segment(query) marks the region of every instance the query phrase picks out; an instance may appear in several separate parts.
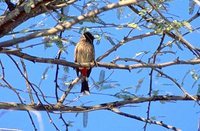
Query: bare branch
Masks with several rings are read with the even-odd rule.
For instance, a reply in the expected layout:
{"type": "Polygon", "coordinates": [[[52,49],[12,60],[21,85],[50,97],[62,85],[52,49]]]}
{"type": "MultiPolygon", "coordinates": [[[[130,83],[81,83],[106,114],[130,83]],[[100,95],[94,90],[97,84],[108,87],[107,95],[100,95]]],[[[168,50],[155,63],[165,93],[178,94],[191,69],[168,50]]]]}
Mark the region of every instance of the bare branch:
{"type": "MultiPolygon", "coordinates": [[[[112,107],[121,107],[127,104],[135,104],[147,102],[152,101],[166,101],[164,102],[171,101],[193,101],[193,99],[189,97],[185,96],[171,96],[165,95],[167,96],[161,96],[143,97],[136,97],[121,101],[117,101],[108,103],[98,104],[100,105],[88,106],[68,106],[60,105],[58,106],[57,104],[53,105],[40,105],[42,104],[36,105],[29,105],[17,103],[11,103],[13,102],[8,103],[4,102],[0,102],[0,109],[20,110],[23,111],[33,111],[35,110],[40,111],[44,111],[48,110],[49,112],[58,111],[68,113],[66,112],[70,113],[75,112],[73,113],[81,112],[85,112],[99,110],[108,109],[108,110],[112,107]]],[[[195,99],[200,100],[200,96],[193,96],[195,99]]]]}
{"type": "Polygon", "coordinates": [[[185,95],[191,98],[196,101],[196,99],[191,96],[178,82],[173,78],[163,72],[159,70],[155,69],[155,70],[163,76],[164,76],[173,82],[183,93],[185,95]]]}
{"type": "MultiPolygon", "coordinates": [[[[46,10],[40,6],[45,4],[49,10],[56,9],[57,7],[52,8],[51,5],[55,5],[61,3],[61,1],[60,0],[56,1],[50,0],[43,0],[41,1],[36,1],[35,3],[35,7],[31,9],[29,13],[26,13],[24,7],[29,1],[23,3],[19,6],[15,8],[12,12],[8,13],[6,16],[2,16],[0,20],[0,37],[2,37],[19,25],[25,21],[31,18],[41,14],[45,12],[46,12],[46,10]]],[[[65,6],[67,6],[75,2],[77,0],[70,0],[66,2],[65,1],[65,6]]],[[[59,6],[58,8],[60,8],[59,6]]]]}
{"type": "MultiPolygon", "coordinates": [[[[111,69],[123,69],[130,70],[140,68],[162,68],[174,65],[195,65],[200,64],[200,59],[196,59],[197,58],[193,59],[187,60],[182,60],[176,59],[173,61],[166,62],[157,64],[151,63],[146,63],[141,61],[141,63],[136,64],[126,65],[110,63],[96,62],[97,66],[99,67],[103,67],[111,69]]],[[[75,63],[64,60],[59,59],[47,58],[38,57],[29,55],[30,54],[23,53],[19,51],[16,51],[2,50],[0,53],[10,54],[33,62],[54,64],[57,64],[65,66],[74,67],[72,68],[79,67],[93,67],[96,65],[93,63],[75,63]]]]}
{"type": "Polygon", "coordinates": [[[29,95],[29,99],[30,97],[31,104],[34,104],[34,100],[31,87],[29,80],[27,71],[26,66],[23,59],[20,59],[23,69],[24,73],[24,77],[26,77],[25,81],[26,83],[27,88],[29,95]]]}
{"type": "Polygon", "coordinates": [[[159,125],[165,128],[170,129],[176,131],[181,131],[181,130],[173,126],[166,124],[165,123],[161,121],[157,121],[143,118],[138,116],[129,114],[122,112],[119,110],[115,108],[114,108],[112,109],[111,110],[111,111],[117,114],[127,117],[131,118],[144,122],[151,124],[159,125]]]}
{"type": "Polygon", "coordinates": [[[78,77],[72,81],[67,89],[63,94],[61,97],[58,101],[57,105],[60,106],[61,106],[68,95],[71,90],[74,86],[80,79],[80,77],[78,77]]]}

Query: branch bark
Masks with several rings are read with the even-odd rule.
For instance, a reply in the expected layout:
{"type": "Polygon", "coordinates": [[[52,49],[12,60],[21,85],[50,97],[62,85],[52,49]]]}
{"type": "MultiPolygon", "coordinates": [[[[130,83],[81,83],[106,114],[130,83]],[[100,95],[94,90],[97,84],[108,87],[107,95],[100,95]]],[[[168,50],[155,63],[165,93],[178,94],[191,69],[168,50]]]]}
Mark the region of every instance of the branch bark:
{"type": "MultiPolygon", "coordinates": [[[[48,110],[49,112],[58,111],[68,113],[86,112],[100,110],[109,110],[113,108],[121,107],[128,104],[135,104],[147,102],[152,101],[193,101],[193,99],[189,97],[185,96],[171,96],[165,95],[167,96],[160,96],[142,97],[136,97],[129,99],[121,101],[117,101],[108,103],[98,104],[100,105],[88,106],[67,106],[54,104],[48,105],[41,104],[37,105],[31,105],[18,103],[10,102],[0,102],[0,109],[6,109],[24,111],[35,111],[33,110],[42,111],[46,111],[48,110]]],[[[195,99],[200,100],[200,96],[193,96],[195,99]]]]}
{"type": "MultiPolygon", "coordinates": [[[[22,23],[28,20],[29,19],[46,12],[46,10],[41,6],[43,5],[47,6],[48,10],[51,10],[61,8],[58,6],[52,6],[61,3],[61,1],[60,0],[56,1],[50,0],[43,0],[41,1],[36,1],[35,6],[35,7],[31,9],[29,13],[26,13],[25,10],[24,6],[28,3],[26,2],[25,2],[16,8],[5,16],[1,16],[0,23],[0,37],[2,37],[22,23]]],[[[67,4],[66,6],[71,4],[75,2],[77,0],[71,0],[66,2],[67,4]]]]}
{"type": "MultiPolygon", "coordinates": [[[[161,68],[168,67],[174,65],[195,65],[200,64],[200,59],[196,58],[193,59],[185,60],[174,59],[176,60],[172,61],[157,64],[151,63],[146,63],[141,61],[137,61],[141,63],[126,65],[110,63],[96,62],[96,66],[100,67],[104,67],[110,69],[123,69],[130,70],[140,68],[161,68]]],[[[20,51],[1,50],[0,53],[10,54],[27,60],[36,63],[34,62],[42,63],[57,64],[65,66],[68,66],[73,68],[80,67],[94,67],[95,65],[95,63],[75,63],[64,60],[59,59],[47,58],[32,56],[28,54],[20,52],[20,51]]]]}

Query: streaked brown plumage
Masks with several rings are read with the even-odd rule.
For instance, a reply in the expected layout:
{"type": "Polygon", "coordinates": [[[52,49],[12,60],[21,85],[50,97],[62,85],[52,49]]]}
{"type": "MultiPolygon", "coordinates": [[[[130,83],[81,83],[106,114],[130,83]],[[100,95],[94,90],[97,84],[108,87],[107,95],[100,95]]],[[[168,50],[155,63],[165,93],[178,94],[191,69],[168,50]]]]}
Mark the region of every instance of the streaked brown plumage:
{"type": "MultiPolygon", "coordinates": [[[[75,62],[80,63],[85,63],[94,62],[95,56],[95,51],[93,43],[94,38],[90,32],[85,32],[81,37],[79,42],[77,44],[75,48],[75,57],[74,55],[75,59],[75,62]]],[[[78,77],[80,71],[82,76],[81,92],[85,94],[89,94],[88,80],[86,79],[88,78],[90,74],[92,69],[90,68],[77,68],[76,70],[77,74],[78,77]]]]}

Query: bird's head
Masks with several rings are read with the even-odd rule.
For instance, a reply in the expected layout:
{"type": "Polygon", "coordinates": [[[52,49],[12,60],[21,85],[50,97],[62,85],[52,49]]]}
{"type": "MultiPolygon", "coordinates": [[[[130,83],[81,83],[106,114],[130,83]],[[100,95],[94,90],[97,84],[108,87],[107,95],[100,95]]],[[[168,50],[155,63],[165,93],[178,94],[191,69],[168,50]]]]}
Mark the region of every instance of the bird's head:
{"type": "Polygon", "coordinates": [[[93,43],[94,38],[95,39],[93,35],[89,32],[86,32],[83,34],[87,41],[90,41],[88,42],[93,43]]]}

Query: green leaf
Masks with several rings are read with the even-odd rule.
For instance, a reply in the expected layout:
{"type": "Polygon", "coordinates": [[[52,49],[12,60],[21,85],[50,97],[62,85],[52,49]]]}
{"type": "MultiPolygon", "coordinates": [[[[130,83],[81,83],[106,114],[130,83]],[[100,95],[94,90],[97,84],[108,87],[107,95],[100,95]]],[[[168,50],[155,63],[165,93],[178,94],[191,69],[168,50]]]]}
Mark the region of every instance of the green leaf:
{"type": "Polygon", "coordinates": [[[105,80],[105,71],[103,70],[101,70],[99,76],[99,85],[102,86],[103,86],[103,84],[105,80]]]}
{"type": "Polygon", "coordinates": [[[152,120],[156,120],[156,116],[151,116],[150,119],[152,120]]]}
{"type": "Polygon", "coordinates": [[[117,94],[114,96],[117,97],[117,98],[127,100],[125,99],[130,99],[131,97],[127,95],[117,94]]]}
{"type": "Polygon", "coordinates": [[[198,84],[197,96],[198,95],[200,95],[200,84],[198,84]]]}
{"type": "Polygon", "coordinates": [[[88,112],[84,112],[83,115],[83,127],[87,127],[88,121],[88,112]]]}
{"type": "Polygon", "coordinates": [[[116,83],[110,83],[108,84],[103,84],[105,85],[101,86],[102,87],[98,89],[100,90],[104,90],[114,88],[120,85],[116,83]]]}
{"type": "Polygon", "coordinates": [[[21,33],[26,33],[31,29],[24,29],[19,32],[21,33]]]}
{"type": "Polygon", "coordinates": [[[123,7],[119,7],[118,9],[117,7],[117,18],[119,19],[123,18],[121,17],[125,15],[123,15],[124,9],[123,7]]]}
{"type": "Polygon", "coordinates": [[[27,3],[24,7],[24,11],[27,13],[30,13],[31,9],[31,6],[28,4],[27,3]]]}
{"type": "Polygon", "coordinates": [[[133,95],[126,94],[120,93],[116,93],[114,96],[120,99],[125,99],[123,100],[129,99],[133,97],[133,95]]]}
{"type": "Polygon", "coordinates": [[[99,35],[94,35],[94,36],[97,41],[97,43],[95,44],[99,45],[101,40],[101,36],[99,35]]]}
{"type": "Polygon", "coordinates": [[[106,35],[104,35],[105,39],[106,39],[112,44],[110,45],[115,45],[115,43],[110,36],[106,35]]]}
{"type": "Polygon", "coordinates": [[[34,1],[33,0],[29,0],[24,6],[24,10],[26,13],[30,13],[30,12],[32,8],[32,7],[36,6],[34,5],[34,1]]]}
{"type": "Polygon", "coordinates": [[[159,92],[159,90],[153,90],[152,92],[153,96],[158,96],[159,92]]]}
{"type": "Polygon", "coordinates": [[[44,71],[41,78],[42,80],[46,80],[47,78],[47,74],[49,67],[47,67],[44,71]]]}
{"type": "Polygon", "coordinates": [[[188,22],[187,21],[183,21],[182,23],[184,27],[190,31],[191,33],[193,29],[191,24],[188,22]]]}
{"type": "Polygon", "coordinates": [[[58,48],[64,50],[64,47],[63,42],[69,42],[65,40],[65,41],[60,38],[60,37],[56,35],[51,35],[53,36],[46,36],[43,38],[43,42],[46,44],[44,44],[45,48],[52,47],[52,46],[54,42],[58,48]]]}
{"type": "Polygon", "coordinates": [[[171,26],[171,29],[173,29],[173,27],[179,28],[182,27],[182,22],[175,20],[174,20],[171,26]]]}
{"type": "Polygon", "coordinates": [[[91,22],[98,23],[104,25],[107,23],[105,22],[100,18],[98,17],[91,17],[95,20],[91,22]]]}
{"type": "Polygon", "coordinates": [[[65,82],[64,85],[66,86],[68,86],[72,83],[70,82],[65,82]]]}
{"type": "Polygon", "coordinates": [[[127,26],[132,28],[135,29],[141,30],[141,28],[137,25],[139,24],[133,23],[129,23],[127,26]]]}
{"type": "Polygon", "coordinates": [[[117,93],[114,96],[121,99],[130,99],[130,98],[136,97],[136,95],[132,94],[130,91],[132,91],[133,87],[128,87],[124,89],[117,93]],[[130,90],[130,91],[129,91],[130,90]]]}
{"type": "Polygon", "coordinates": [[[73,126],[74,121],[67,121],[67,125],[70,127],[74,127],[73,126]]]}
{"type": "Polygon", "coordinates": [[[137,84],[136,87],[135,93],[137,93],[141,87],[144,80],[144,78],[140,78],[142,79],[139,79],[137,84]]]}
{"type": "Polygon", "coordinates": [[[167,102],[163,101],[160,101],[161,104],[165,104],[167,102]]]}
{"type": "Polygon", "coordinates": [[[49,43],[44,43],[44,45],[45,49],[51,47],[52,47],[53,43],[47,42],[49,43]]]}
{"type": "Polygon", "coordinates": [[[93,36],[95,37],[95,39],[99,41],[100,39],[101,41],[101,36],[97,34],[93,36]]]}
{"type": "Polygon", "coordinates": [[[64,73],[68,73],[69,71],[69,67],[67,66],[63,66],[64,73]]]}
{"type": "Polygon", "coordinates": [[[195,6],[195,2],[193,0],[189,0],[189,14],[193,14],[195,6]]]}
{"type": "Polygon", "coordinates": [[[67,6],[63,8],[63,14],[66,16],[68,16],[70,6],[67,6]]]}
{"type": "Polygon", "coordinates": [[[191,70],[190,73],[192,77],[196,82],[199,78],[198,74],[194,71],[196,70],[191,70]]]}
{"type": "Polygon", "coordinates": [[[137,58],[138,56],[143,55],[149,53],[146,51],[142,51],[137,53],[136,53],[134,57],[132,58],[137,58]]]}
{"type": "Polygon", "coordinates": [[[51,40],[51,37],[49,36],[45,36],[44,38],[43,36],[44,47],[45,49],[51,47],[52,47],[53,43],[51,40]]]}
{"type": "Polygon", "coordinates": [[[140,9],[139,15],[144,16],[146,14],[147,10],[148,9],[142,9],[141,11],[140,9]]]}

